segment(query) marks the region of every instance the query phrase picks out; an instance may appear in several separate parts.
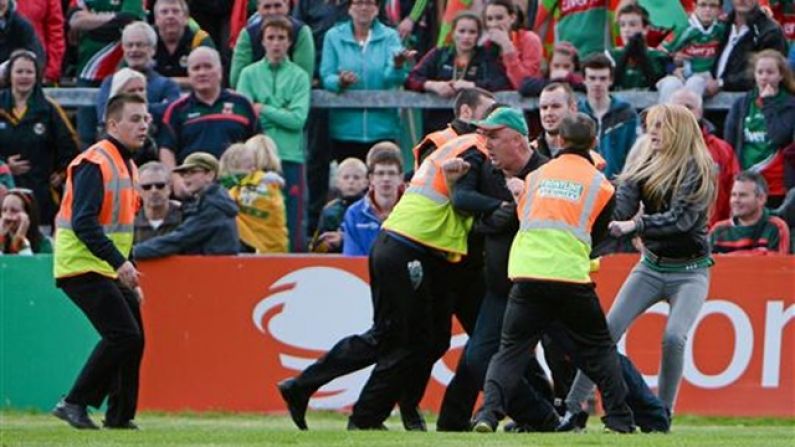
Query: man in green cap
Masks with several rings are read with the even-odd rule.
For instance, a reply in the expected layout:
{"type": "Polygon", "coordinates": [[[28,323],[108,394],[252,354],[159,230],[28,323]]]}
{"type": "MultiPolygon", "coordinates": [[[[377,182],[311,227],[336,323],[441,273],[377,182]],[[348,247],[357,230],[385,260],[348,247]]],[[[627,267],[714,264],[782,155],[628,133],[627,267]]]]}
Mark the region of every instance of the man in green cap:
{"type": "Polygon", "coordinates": [[[237,206],[226,191],[217,182],[219,162],[212,154],[205,152],[194,152],[186,157],[183,164],[172,170],[181,176],[187,192],[194,200],[182,206],[184,210],[182,224],[170,233],[150,239],[134,247],[133,255],[136,260],[156,258],[179,254],[190,255],[219,255],[238,254],[240,246],[236,222],[237,206]]]}
{"type": "MultiPolygon", "coordinates": [[[[515,372],[526,370],[529,349],[535,346],[540,336],[547,333],[560,343],[577,365],[598,383],[606,415],[603,420],[608,431],[627,433],[635,430],[632,412],[626,403],[627,387],[622,378],[615,344],[610,335],[590,274],[591,266],[589,257],[593,245],[604,239],[614,204],[614,188],[596,167],[589,153],[596,140],[596,125],[588,116],[579,113],[562,119],[557,138],[562,150],[557,157],[526,177],[524,184],[512,190],[518,197],[519,230],[513,240],[507,265],[508,277],[514,282],[505,311],[499,351],[491,358],[484,386],[484,405],[476,417],[473,429],[478,432],[494,432],[499,421],[507,414],[513,416],[514,396],[521,391],[521,378],[515,372]]],[[[492,143],[513,138],[510,133],[521,134],[524,129],[507,111],[499,115],[496,111],[478,126],[489,134],[489,152],[492,143]]],[[[570,429],[570,420],[561,420],[555,430],[570,429]]]]}

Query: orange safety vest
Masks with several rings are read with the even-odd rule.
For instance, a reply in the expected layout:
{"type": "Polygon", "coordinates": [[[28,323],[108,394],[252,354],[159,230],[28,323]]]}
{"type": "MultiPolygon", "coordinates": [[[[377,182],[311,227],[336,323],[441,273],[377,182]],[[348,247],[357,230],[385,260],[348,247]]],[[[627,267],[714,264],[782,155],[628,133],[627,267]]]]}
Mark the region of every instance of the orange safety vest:
{"type": "Polygon", "coordinates": [[[459,136],[452,127],[448,125],[446,128],[426,135],[412,150],[414,158],[414,170],[416,171],[421,163],[420,157],[421,155],[420,150],[425,146],[431,143],[438,149],[448,142],[459,136]]]}
{"type": "Polygon", "coordinates": [[[476,134],[466,134],[453,139],[440,147],[425,158],[413,177],[409,186],[382,226],[383,229],[396,233],[421,245],[451,254],[450,259],[454,261],[467,253],[467,238],[472,222],[472,218],[459,213],[450,205],[450,195],[441,165],[447,160],[457,157],[473,147],[485,155],[487,151],[484,136],[476,134]]]}
{"type": "Polygon", "coordinates": [[[138,182],[138,173],[134,162],[130,161],[129,170],[119,150],[108,140],[101,140],[73,160],[68,167],[63,200],[55,221],[56,228],[54,269],[56,278],[72,276],[89,272],[94,272],[115,278],[117,273],[109,264],[93,255],[73,231],[72,220],[74,192],[73,187],[73,170],[84,161],[97,165],[101,171],[104,194],[97,220],[105,233],[124,257],[128,257],[132,249],[134,220],[140,199],[133,186],[138,182]]]}
{"type": "Polygon", "coordinates": [[[596,219],[613,196],[614,188],[606,178],[585,158],[575,154],[562,154],[526,177],[525,191],[520,200],[517,209],[520,221],[520,228],[513,242],[509,259],[509,275],[511,279],[534,279],[586,283],[590,281],[591,230],[596,219]]]}
{"type": "Polygon", "coordinates": [[[443,202],[449,200],[449,192],[442,168],[442,164],[446,161],[457,157],[467,150],[474,148],[487,156],[486,138],[479,134],[467,134],[455,138],[440,146],[425,159],[415,173],[410,182],[407,193],[418,193],[438,202],[443,202]]]}

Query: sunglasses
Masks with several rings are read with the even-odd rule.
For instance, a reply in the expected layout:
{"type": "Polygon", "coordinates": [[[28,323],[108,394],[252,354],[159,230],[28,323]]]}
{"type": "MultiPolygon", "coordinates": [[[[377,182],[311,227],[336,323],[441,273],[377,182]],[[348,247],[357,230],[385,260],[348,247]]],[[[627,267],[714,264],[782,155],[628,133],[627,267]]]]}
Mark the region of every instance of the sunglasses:
{"type": "Polygon", "coordinates": [[[140,187],[142,190],[147,191],[151,190],[153,188],[160,190],[164,189],[166,187],[166,183],[161,182],[157,182],[155,183],[145,184],[141,184],[140,187]]]}

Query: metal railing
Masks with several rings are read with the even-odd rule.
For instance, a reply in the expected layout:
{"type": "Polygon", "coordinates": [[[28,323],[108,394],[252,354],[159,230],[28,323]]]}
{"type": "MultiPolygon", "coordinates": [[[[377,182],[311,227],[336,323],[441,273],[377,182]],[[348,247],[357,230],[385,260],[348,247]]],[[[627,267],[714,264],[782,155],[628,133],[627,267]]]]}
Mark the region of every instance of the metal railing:
{"type": "MultiPolygon", "coordinates": [[[[340,94],[322,90],[312,90],[312,107],[319,108],[403,108],[426,109],[450,109],[453,100],[441,98],[432,94],[395,90],[349,91],[340,94]]],[[[49,88],[44,91],[64,107],[94,106],[98,88],[49,88]]],[[[658,92],[628,90],[615,92],[613,94],[633,104],[636,109],[644,109],[657,103],[658,92]]],[[[521,97],[517,92],[501,92],[496,94],[498,101],[527,110],[535,110],[538,106],[538,98],[521,97]]],[[[721,93],[704,102],[704,110],[726,111],[742,93],[721,93]]]]}

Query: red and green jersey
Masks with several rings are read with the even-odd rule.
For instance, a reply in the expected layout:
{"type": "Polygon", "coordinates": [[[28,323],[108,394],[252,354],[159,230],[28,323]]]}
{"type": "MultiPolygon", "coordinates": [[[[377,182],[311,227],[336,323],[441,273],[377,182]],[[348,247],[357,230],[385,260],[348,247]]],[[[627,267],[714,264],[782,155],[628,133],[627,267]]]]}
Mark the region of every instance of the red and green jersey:
{"type": "Polygon", "coordinates": [[[795,0],[770,0],[770,6],[774,14],[774,17],[778,23],[782,26],[784,33],[790,45],[795,44],[795,0]]]}
{"type": "Polygon", "coordinates": [[[689,21],[689,26],[680,33],[676,33],[673,38],[663,44],[664,48],[671,53],[682,52],[690,57],[691,70],[693,73],[708,72],[710,71],[717,57],[721,41],[726,29],[726,25],[724,22],[717,20],[708,27],[704,27],[696,16],[692,15],[689,21]]]}
{"type": "Polygon", "coordinates": [[[736,219],[729,219],[718,222],[713,226],[710,232],[710,239],[713,253],[752,255],[783,254],[790,254],[790,238],[788,225],[781,219],[772,215],[765,209],[760,219],[755,225],[741,226],[736,219]]]}
{"type": "MultiPolygon", "coordinates": [[[[96,37],[97,33],[83,33],[80,37],[78,44],[77,72],[79,79],[98,82],[114,72],[122,58],[122,51],[119,37],[122,29],[119,29],[116,37],[111,39],[96,37]]],[[[143,0],[71,0],[69,8],[73,11],[82,10],[94,13],[128,13],[141,20],[145,17],[144,12],[143,0]]]]}

